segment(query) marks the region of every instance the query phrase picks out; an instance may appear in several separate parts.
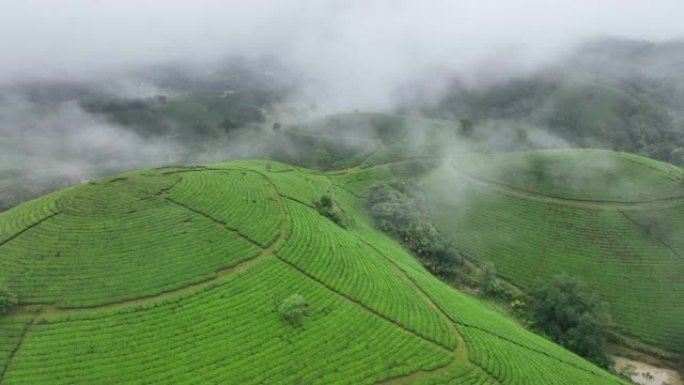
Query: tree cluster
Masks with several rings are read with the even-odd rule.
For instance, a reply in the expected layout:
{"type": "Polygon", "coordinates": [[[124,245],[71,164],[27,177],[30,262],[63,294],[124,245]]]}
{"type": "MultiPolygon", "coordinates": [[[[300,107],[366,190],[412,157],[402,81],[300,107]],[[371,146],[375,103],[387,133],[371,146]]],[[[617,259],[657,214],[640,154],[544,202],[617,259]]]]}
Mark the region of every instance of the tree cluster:
{"type": "Polygon", "coordinates": [[[442,278],[449,280],[454,277],[458,268],[464,266],[464,260],[453,245],[445,239],[429,220],[425,200],[418,186],[413,182],[394,181],[389,183],[380,183],[371,190],[368,198],[371,214],[376,224],[381,230],[394,236],[406,247],[417,255],[425,266],[434,274],[442,278]]]}
{"type": "Polygon", "coordinates": [[[564,274],[555,277],[536,288],[531,294],[529,309],[535,327],[559,344],[605,368],[610,367],[610,361],[603,351],[607,338],[607,326],[609,318],[605,305],[589,292],[583,284],[575,278],[564,274]]]}
{"type": "Polygon", "coordinates": [[[315,207],[320,214],[328,218],[341,227],[345,229],[348,225],[348,219],[346,215],[339,206],[337,206],[330,196],[324,194],[318,201],[314,202],[315,207]]]}

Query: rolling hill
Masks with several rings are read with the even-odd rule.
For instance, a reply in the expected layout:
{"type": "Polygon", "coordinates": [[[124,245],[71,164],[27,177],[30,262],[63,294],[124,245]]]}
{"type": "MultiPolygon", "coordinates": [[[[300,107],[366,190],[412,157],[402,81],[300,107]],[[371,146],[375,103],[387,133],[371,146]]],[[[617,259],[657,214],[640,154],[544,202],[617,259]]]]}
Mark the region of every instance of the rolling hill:
{"type": "Polygon", "coordinates": [[[422,180],[436,225],[471,259],[493,262],[499,274],[522,289],[530,289],[556,274],[565,273],[581,278],[609,305],[614,324],[626,335],[674,351],[684,344],[684,280],[684,246],[681,235],[684,230],[684,171],[678,167],[634,155],[600,150],[549,150],[492,155],[464,155],[451,158],[422,180]]]}
{"type": "Polygon", "coordinates": [[[401,245],[372,228],[361,193],[373,180],[360,176],[390,171],[386,168],[357,173],[322,174],[270,161],[241,161],[200,166],[175,167],[133,172],[69,188],[26,203],[0,214],[0,281],[19,296],[19,305],[0,318],[0,384],[146,383],[299,384],[584,384],[622,384],[621,380],[543,338],[529,332],[493,308],[434,279],[401,245]],[[308,304],[307,314],[298,324],[286,321],[277,309],[292,294],[302,295],[308,304]],[[330,197],[348,219],[344,228],[319,213],[314,203],[324,196],[330,197]]]}
{"type": "Polygon", "coordinates": [[[467,117],[486,126],[491,121],[505,121],[505,125],[526,128],[539,127],[556,137],[545,146],[564,147],[557,138],[573,147],[590,148],[602,148],[639,154],[680,166],[684,165],[682,126],[684,117],[681,112],[684,105],[684,84],[679,70],[684,60],[684,44],[680,41],[654,43],[637,40],[602,38],[581,45],[558,61],[526,75],[482,87],[469,87],[454,81],[444,98],[436,103],[427,102],[421,110],[424,116],[439,118],[467,117]]]}

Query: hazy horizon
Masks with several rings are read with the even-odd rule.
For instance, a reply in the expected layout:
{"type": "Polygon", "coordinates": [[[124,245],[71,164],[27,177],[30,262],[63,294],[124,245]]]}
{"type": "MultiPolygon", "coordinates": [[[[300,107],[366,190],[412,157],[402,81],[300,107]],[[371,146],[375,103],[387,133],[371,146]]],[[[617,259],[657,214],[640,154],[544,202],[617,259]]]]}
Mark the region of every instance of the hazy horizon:
{"type": "Polygon", "coordinates": [[[192,2],[152,0],[143,2],[128,0],[107,1],[67,0],[57,4],[43,0],[28,0],[6,4],[0,17],[0,40],[4,57],[0,64],[0,83],[22,80],[95,78],[137,67],[172,62],[191,64],[212,63],[227,56],[253,58],[272,57],[297,74],[304,84],[298,97],[305,100],[317,99],[336,108],[386,108],[394,104],[395,92],[407,84],[419,83],[427,90],[437,92],[446,79],[456,76],[468,83],[478,84],[533,70],[552,61],[588,39],[606,36],[661,42],[684,37],[684,27],[678,19],[684,12],[684,3],[674,0],[648,1],[624,1],[613,0],[554,3],[539,0],[497,1],[462,1],[432,0],[417,2],[390,0],[366,1],[358,0],[336,1],[293,0],[282,2],[259,0],[249,2],[202,0],[192,2]]]}

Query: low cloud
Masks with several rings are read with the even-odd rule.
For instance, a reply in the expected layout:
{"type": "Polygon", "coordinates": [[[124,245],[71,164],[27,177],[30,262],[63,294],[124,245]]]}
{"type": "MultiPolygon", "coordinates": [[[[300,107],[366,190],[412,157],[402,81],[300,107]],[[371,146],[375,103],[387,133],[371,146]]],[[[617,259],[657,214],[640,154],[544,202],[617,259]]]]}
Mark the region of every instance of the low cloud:
{"type": "Polygon", "coordinates": [[[209,0],[192,1],[66,0],[56,6],[48,0],[28,0],[5,5],[0,16],[0,44],[3,48],[3,60],[0,64],[0,77],[4,82],[19,78],[76,78],[169,61],[210,62],[228,55],[251,57],[274,57],[291,68],[306,81],[297,99],[342,109],[357,108],[385,108],[392,106],[400,87],[419,81],[436,91],[447,78],[459,76],[474,84],[488,82],[531,70],[550,61],[585,39],[600,35],[612,35],[638,39],[666,40],[684,36],[684,29],[678,16],[684,13],[684,3],[677,0],[642,1],[618,0],[549,2],[541,0],[496,1],[492,0],[431,0],[418,2],[405,0],[296,0],[282,1],[256,0],[248,2],[209,0]]]}

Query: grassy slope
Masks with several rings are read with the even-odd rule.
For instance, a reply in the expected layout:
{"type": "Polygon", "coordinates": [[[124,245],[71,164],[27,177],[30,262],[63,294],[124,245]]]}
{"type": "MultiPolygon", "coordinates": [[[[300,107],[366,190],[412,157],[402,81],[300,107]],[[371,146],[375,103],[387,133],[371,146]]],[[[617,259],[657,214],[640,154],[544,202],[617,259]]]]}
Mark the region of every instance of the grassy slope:
{"type": "Polygon", "coordinates": [[[562,150],[543,150],[501,154],[471,155],[460,156],[453,163],[454,168],[468,175],[534,193],[569,199],[626,202],[633,202],[684,197],[684,169],[668,164],[631,154],[589,149],[564,149],[562,150]]]}
{"type": "Polygon", "coordinates": [[[276,163],[252,161],[183,168],[168,168],[128,174],[57,192],[0,214],[0,279],[18,294],[22,305],[0,320],[0,384],[47,383],[208,383],[359,384],[384,383],[563,384],[618,384],[617,379],[550,342],[527,331],[473,299],[450,288],[433,278],[396,243],[373,229],[369,224],[363,200],[355,195],[373,181],[353,174],[330,177],[276,163]],[[303,294],[309,303],[309,314],[298,327],[284,321],[275,309],[282,299],[293,293],[303,294]],[[344,230],[316,212],[311,203],[323,194],[332,194],[351,219],[350,229],[344,230]]]}
{"type": "Polygon", "coordinates": [[[684,290],[684,247],[678,235],[684,231],[684,187],[681,169],[652,160],[631,155],[602,151],[563,150],[497,155],[457,157],[423,180],[438,225],[469,257],[493,261],[500,274],[520,287],[531,288],[539,281],[562,272],[581,277],[608,303],[616,325],[647,342],[674,349],[684,342],[684,304],[681,300],[684,290]]]}

